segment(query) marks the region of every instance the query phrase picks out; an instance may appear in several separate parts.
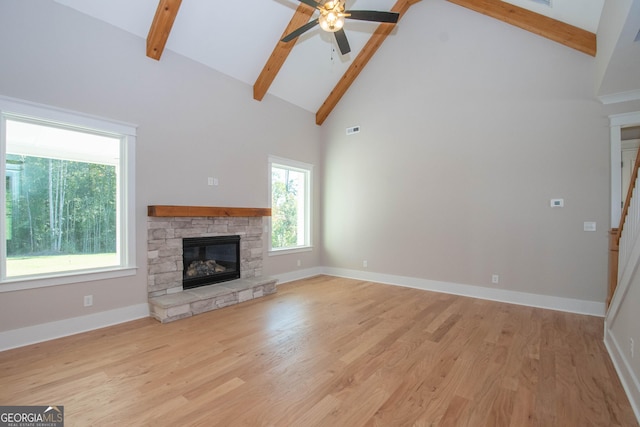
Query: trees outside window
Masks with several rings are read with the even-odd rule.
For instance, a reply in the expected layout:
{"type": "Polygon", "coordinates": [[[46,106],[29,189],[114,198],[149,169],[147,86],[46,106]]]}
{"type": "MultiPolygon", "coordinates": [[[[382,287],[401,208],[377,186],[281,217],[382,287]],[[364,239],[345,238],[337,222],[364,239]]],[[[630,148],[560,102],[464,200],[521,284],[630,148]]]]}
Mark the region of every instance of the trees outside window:
{"type": "Polygon", "coordinates": [[[41,255],[116,253],[116,166],[12,154],[7,154],[7,164],[20,165],[19,184],[7,192],[7,231],[6,242],[8,259],[41,255]]]}
{"type": "Polygon", "coordinates": [[[271,206],[272,210],[271,223],[271,238],[270,247],[272,251],[310,247],[310,194],[312,166],[304,163],[278,158],[270,158],[271,182],[271,206]]]}

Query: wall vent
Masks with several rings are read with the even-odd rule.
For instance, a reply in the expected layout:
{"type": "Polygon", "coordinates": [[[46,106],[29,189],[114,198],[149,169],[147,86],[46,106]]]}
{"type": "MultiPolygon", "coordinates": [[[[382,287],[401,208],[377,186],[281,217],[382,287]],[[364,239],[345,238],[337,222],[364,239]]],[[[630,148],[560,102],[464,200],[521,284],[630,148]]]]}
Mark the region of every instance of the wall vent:
{"type": "Polygon", "coordinates": [[[346,134],[349,135],[350,135],[361,132],[360,131],[360,126],[354,126],[346,129],[346,134]]]}

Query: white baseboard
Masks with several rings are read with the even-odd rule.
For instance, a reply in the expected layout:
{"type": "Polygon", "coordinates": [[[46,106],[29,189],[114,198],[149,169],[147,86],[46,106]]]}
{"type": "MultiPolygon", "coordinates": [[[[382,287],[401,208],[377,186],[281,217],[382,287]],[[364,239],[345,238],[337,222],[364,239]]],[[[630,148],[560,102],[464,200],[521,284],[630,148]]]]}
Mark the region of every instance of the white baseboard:
{"type": "Polygon", "coordinates": [[[145,303],[87,315],[6,331],[0,333],[0,351],[2,351],[37,343],[109,326],[149,316],[149,306],[145,303]]]}
{"type": "Polygon", "coordinates": [[[638,422],[640,423],[640,382],[632,369],[626,356],[618,342],[607,326],[605,321],[605,331],[604,342],[618,376],[622,384],[638,422]]]}
{"type": "Polygon", "coordinates": [[[303,269],[285,273],[281,274],[272,275],[270,276],[278,279],[277,285],[297,280],[299,280],[319,275],[324,274],[324,268],[320,267],[312,267],[314,268],[303,269]]]}
{"type": "Polygon", "coordinates": [[[605,303],[544,295],[513,291],[502,289],[495,289],[478,286],[468,285],[424,279],[354,270],[326,267],[322,269],[324,274],[342,277],[408,287],[420,289],[458,295],[515,304],[595,316],[604,317],[605,313],[605,303]]]}

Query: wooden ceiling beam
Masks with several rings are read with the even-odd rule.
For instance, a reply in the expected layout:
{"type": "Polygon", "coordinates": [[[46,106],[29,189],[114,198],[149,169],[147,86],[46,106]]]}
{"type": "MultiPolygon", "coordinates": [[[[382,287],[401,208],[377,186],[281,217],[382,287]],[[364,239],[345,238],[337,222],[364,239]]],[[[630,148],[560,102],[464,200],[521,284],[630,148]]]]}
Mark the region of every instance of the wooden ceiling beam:
{"type": "Polygon", "coordinates": [[[150,29],[147,38],[146,55],[151,58],[159,60],[162,54],[172,28],[176,16],[180,7],[182,0],[160,0],[150,29]]]}
{"type": "Polygon", "coordinates": [[[497,19],[547,38],[592,56],[596,56],[596,34],[548,17],[511,4],[500,0],[447,0],[453,3],[497,19]]]}
{"type": "MultiPolygon", "coordinates": [[[[394,28],[394,24],[382,23],[377,28],[372,36],[348,68],[330,94],[316,113],[316,124],[321,125],[326,119],[352,84],[381,45],[394,28]]],[[[421,0],[398,0],[390,11],[400,13],[400,20],[410,6],[421,0]]]]}
{"type": "MultiPolygon", "coordinates": [[[[257,79],[253,87],[254,99],[261,101],[265,95],[294,46],[297,41],[297,37],[295,40],[286,43],[279,40],[257,79]]],[[[315,9],[307,4],[300,3],[290,22],[284,31],[280,39],[309,21],[315,9]]]]}

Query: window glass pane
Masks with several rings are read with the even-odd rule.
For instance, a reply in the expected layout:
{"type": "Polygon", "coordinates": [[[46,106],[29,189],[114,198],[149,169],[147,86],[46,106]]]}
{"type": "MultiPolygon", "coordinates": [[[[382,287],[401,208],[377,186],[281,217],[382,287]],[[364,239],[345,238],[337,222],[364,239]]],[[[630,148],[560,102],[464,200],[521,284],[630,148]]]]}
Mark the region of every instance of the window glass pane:
{"type": "Polygon", "coordinates": [[[120,144],[119,138],[32,121],[7,119],[6,124],[6,177],[7,195],[5,203],[6,253],[6,278],[64,272],[74,270],[87,270],[119,265],[118,244],[118,179],[120,144]]]}
{"type": "Polygon", "coordinates": [[[308,171],[273,164],[272,172],[272,249],[291,248],[308,245],[308,235],[307,228],[308,224],[307,199],[307,189],[308,171]]]}

